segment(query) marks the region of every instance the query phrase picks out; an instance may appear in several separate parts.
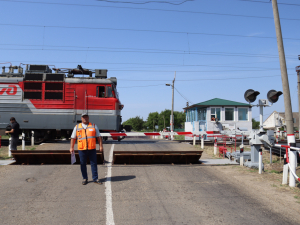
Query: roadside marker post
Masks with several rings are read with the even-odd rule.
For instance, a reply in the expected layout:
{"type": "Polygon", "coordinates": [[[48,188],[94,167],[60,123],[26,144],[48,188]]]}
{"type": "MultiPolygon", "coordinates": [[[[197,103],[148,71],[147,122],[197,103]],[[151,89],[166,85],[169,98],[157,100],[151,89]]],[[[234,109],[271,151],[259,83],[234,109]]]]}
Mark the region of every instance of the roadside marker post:
{"type": "Polygon", "coordinates": [[[196,144],[196,135],[193,135],[193,146],[197,145],[196,144]]]}
{"type": "Polygon", "coordinates": [[[284,159],[283,174],[283,178],[282,183],[283,185],[287,184],[288,180],[288,167],[286,159],[286,154],[284,155],[284,159]]]}
{"type": "Polygon", "coordinates": [[[272,148],[270,146],[270,166],[272,163],[272,148]]]}
{"type": "Polygon", "coordinates": [[[9,139],[8,152],[8,157],[11,157],[11,136],[9,139]]]}
{"type": "Polygon", "coordinates": [[[205,136],[201,135],[201,149],[204,149],[204,137],[205,136]]]}
{"type": "Polygon", "coordinates": [[[32,133],[31,138],[31,146],[34,146],[34,131],[30,132],[32,133]]]}
{"type": "Polygon", "coordinates": [[[242,143],[240,146],[240,166],[244,166],[244,159],[243,154],[244,150],[244,146],[242,143]]]}
{"type": "Polygon", "coordinates": [[[25,150],[25,133],[22,133],[22,150],[25,150]]]}
{"type": "Polygon", "coordinates": [[[262,174],[262,150],[260,147],[259,152],[259,174],[262,174]]]}
{"type": "MultiPolygon", "coordinates": [[[[214,137],[214,155],[217,155],[217,137],[214,137]]],[[[225,141],[226,141],[226,140],[225,139],[225,141]]]]}

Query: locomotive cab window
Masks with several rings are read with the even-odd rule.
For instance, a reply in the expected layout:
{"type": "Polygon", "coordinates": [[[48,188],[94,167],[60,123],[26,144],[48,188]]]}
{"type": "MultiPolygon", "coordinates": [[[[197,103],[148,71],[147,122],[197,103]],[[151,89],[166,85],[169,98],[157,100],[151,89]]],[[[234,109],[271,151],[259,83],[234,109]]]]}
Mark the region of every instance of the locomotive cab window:
{"type": "Polygon", "coordinates": [[[96,96],[100,98],[104,98],[105,96],[105,86],[98,86],[96,90],[96,96]]]}
{"type": "Polygon", "coordinates": [[[115,96],[113,96],[112,87],[111,86],[107,86],[107,97],[110,97],[108,98],[113,97],[115,96]]]}

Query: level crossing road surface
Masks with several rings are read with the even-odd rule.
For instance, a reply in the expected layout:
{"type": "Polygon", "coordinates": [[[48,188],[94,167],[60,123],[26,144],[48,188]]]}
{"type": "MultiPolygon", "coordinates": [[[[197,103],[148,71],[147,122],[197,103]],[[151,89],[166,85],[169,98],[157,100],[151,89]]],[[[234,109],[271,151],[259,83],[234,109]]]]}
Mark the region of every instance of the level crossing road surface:
{"type": "MultiPolygon", "coordinates": [[[[0,224],[118,224],[122,225],[159,224],[275,224],[299,224],[299,213],[293,216],[286,214],[289,210],[283,210],[263,193],[260,195],[257,190],[248,189],[246,183],[232,182],[233,178],[226,173],[226,166],[176,165],[113,165],[109,164],[103,165],[98,165],[99,175],[104,185],[89,183],[85,186],[81,184],[81,178],[80,165],[13,165],[0,167],[0,224]],[[108,180],[104,178],[109,175],[108,180]]],[[[117,151],[126,150],[140,151],[151,150],[196,150],[193,146],[183,143],[162,140],[142,139],[132,139],[128,138],[120,142],[114,141],[104,142],[105,160],[109,162],[111,157],[109,152],[113,149],[117,151]]],[[[50,149],[69,150],[69,141],[56,143],[46,143],[37,149],[52,150],[50,149]]],[[[91,179],[90,165],[88,167],[88,173],[91,179]]]]}

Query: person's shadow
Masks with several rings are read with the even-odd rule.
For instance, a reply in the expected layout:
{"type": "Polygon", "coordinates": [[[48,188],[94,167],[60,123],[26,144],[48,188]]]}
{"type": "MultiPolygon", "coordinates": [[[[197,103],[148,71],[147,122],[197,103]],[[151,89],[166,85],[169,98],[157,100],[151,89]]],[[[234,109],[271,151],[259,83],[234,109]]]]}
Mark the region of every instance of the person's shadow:
{"type": "MultiPolygon", "coordinates": [[[[127,181],[128,180],[134,179],[137,177],[133,175],[128,175],[130,176],[112,176],[111,178],[111,182],[127,181]]],[[[102,182],[103,183],[107,181],[107,178],[103,178],[99,180],[102,182]]],[[[91,182],[93,182],[92,180],[91,182]]]]}

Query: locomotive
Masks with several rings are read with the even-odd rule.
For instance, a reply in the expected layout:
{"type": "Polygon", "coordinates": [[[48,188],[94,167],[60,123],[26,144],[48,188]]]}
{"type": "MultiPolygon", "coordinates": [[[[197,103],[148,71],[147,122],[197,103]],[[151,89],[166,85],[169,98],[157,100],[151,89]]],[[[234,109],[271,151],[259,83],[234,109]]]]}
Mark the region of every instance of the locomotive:
{"type": "Polygon", "coordinates": [[[117,81],[116,77],[107,78],[107,70],[103,69],[98,69],[92,70],[83,68],[79,65],[76,69],[64,68],[53,68],[49,65],[21,64],[17,66],[2,67],[2,74],[0,74],[0,130],[5,129],[9,121],[10,117],[15,117],[26,137],[30,137],[32,131],[34,131],[35,142],[38,142],[63,137],[69,138],[75,125],[81,122],[81,113],[89,113],[90,121],[98,126],[101,132],[120,132],[123,128],[121,124],[122,121],[121,112],[124,106],[120,101],[117,90],[117,81]],[[21,65],[27,65],[24,73],[21,65]]]}

